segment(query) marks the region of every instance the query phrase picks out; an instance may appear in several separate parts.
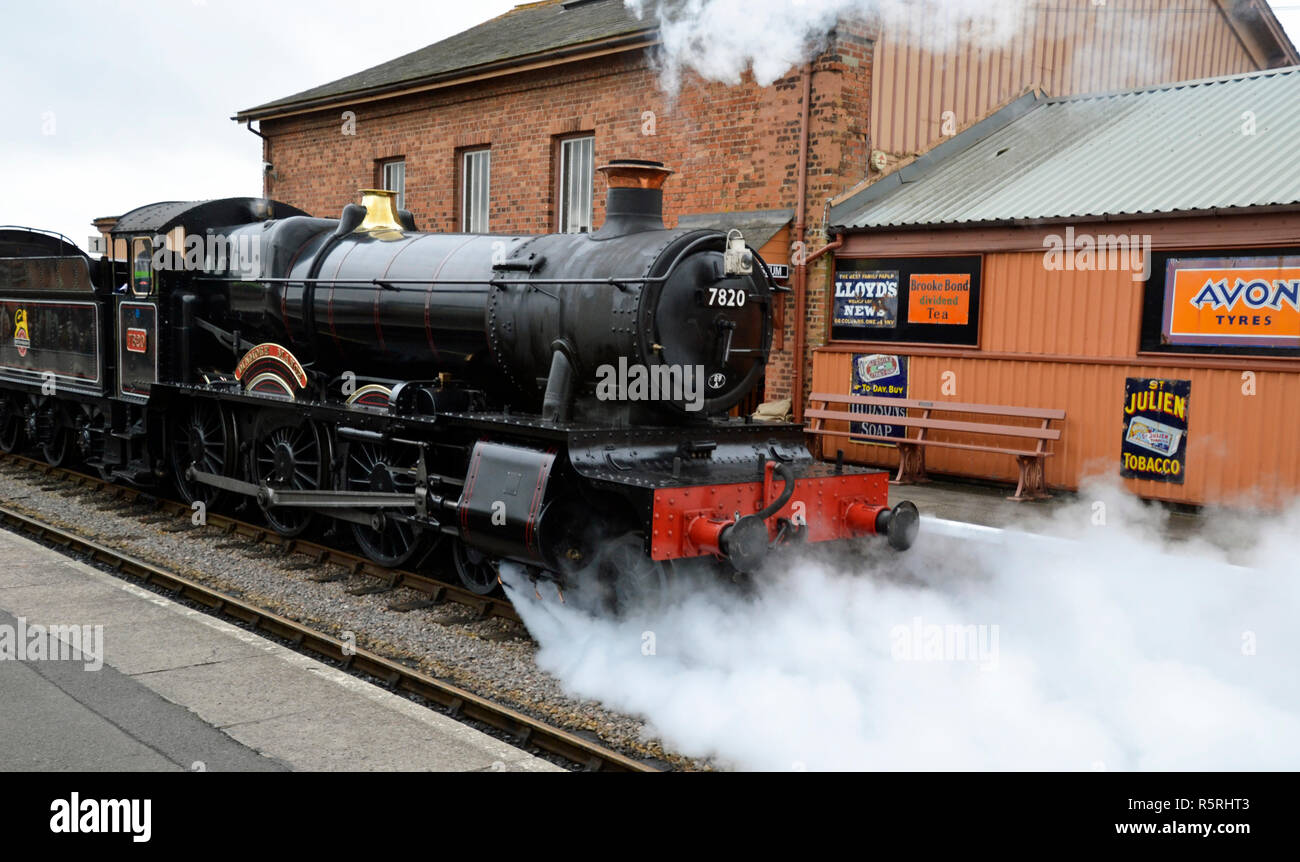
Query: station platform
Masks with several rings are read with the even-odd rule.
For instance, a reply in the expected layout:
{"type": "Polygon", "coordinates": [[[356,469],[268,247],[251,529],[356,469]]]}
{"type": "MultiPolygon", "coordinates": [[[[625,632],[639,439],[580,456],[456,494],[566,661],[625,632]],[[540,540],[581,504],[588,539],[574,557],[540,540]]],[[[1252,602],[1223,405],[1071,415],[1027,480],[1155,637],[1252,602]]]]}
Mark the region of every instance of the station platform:
{"type": "Polygon", "coordinates": [[[190,609],[11,533],[0,531],[0,750],[0,771],[562,771],[558,766],[355,677],[196,610],[190,609]]]}

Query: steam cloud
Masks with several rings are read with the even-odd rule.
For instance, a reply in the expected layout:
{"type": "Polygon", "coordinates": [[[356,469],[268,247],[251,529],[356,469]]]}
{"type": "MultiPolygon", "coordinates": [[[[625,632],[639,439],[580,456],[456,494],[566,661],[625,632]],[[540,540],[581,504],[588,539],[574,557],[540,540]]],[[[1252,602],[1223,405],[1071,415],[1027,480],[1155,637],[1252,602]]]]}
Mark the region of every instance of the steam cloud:
{"type": "Polygon", "coordinates": [[[1026,10],[1022,2],[997,0],[623,0],[639,18],[658,14],[662,41],[661,72],[663,89],[672,94],[679,90],[683,71],[690,68],[706,79],[736,84],[747,69],[751,69],[758,85],[767,86],[822,49],[827,35],[842,17],[871,22],[938,50],[958,39],[973,40],[990,47],[1005,43],[1022,30],[1026,10]]]}
{"type": "Polygon", "coordinates": [[[779,770],[1004,769],[1123,770],[1300,768],[1300,637],[1294,632],[1300,595],[1294,536],[1300,535],[1300,508],[1267,520],[1228,516],[1207,518],[1207,528],[1236,547],[1232,560],[1203,536],[1171,547],[1159,537],[1163,516],[1113,488],[1092,488],[1080,497],[1106,502],[1106,524],[1098,526],[1093,503],[1072,505],[1034,528],[1060,538],[1008,530],[982,542],[944,536],[943,522],[927,521],[913,550],[898,556],[876,545],[853,561],[807,560],[761,577],[754,592],[682,584],[664,605],[613,621],[552,601],[535,601],[532,588],[517,589],[517,573],[505,572],[511,596],[539,645],[538,662],[574,693],[641,716],[670,749],[739,769],[779,770]],[[973,660],[914,660],[898,648],[920,626],[997,626],[990,652],[973,660]]]}

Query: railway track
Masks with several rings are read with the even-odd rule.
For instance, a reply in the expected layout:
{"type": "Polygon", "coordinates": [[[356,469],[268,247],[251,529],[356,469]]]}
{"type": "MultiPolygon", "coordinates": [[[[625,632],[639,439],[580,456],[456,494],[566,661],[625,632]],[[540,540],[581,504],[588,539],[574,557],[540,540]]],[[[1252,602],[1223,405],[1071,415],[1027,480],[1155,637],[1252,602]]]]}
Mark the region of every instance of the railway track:
{"type": "MultiPolygon", "coordinates": [[[[478,595],[456,585],[410,570],[385,568],[362,556],[302,538],[285,538],[264,526],[244,521],[218,512],[207,511],[206,524],[234,537],[278,548],[283,553],[300,555],[319,565],[334,564],[351,574],[373,578],[377,583],[355,592],[378,592],[404,587],[426,595],[426,601],[432,604],[449,601],[474,609],[480,619],[496,617],[520,622],[519,616],[509,601],[499,597],[478,595]]],[[[158,510],[187,522],[193,515],[192,509],[184,503],[118,484],[64,467],[55,467],[41,461],[21,455],[0,453],[0,464],[11,464],[35,474],[68,483],[71,487],[84,487],[99,490],[108,498],[130,503],[145,499],[155,504],[158,510]]],[[[419,606],[406,606],[394,609],[409,610],[419,606]]]]}
{"type": "MultiPolygon", "coordinates": [[[[0,504],[0,525],[43,542],[86,557],[121,574],[207,608],[211,612],[288,641],[296,647],[338,663],[341,667],[381,680],[390,690],[409,693],[445,708],[450,715],[477,721],[510,734],[520,746],[532,746],[564,758],[588,771],[653,772],[660,770],[579,736],[482,697],[460,687],[435,678],[395,660],[349,644],[303,624],[88,538],[0,504]]],[[[5,455],[0,463],[20,461],[35,466],[34,472],[60,478],[69,475],[124,493],[141,493],[93,478],[13,455],[5,455]]],[[[301,547],[312,543],[294,541],[296,553],[316,553],[301,547]]],[[[436,581],[430,592],[449,586],[436,581]]],[[[487,601],[473,595],[473,603],[487,601]]],[[[343,554],[333,549],[324,549],[331,554],[343,554]]],[[[410,582],[402,585],[420,589],[410,582]]],[[[264,532],[262,528],[242,526],[264,532]]]]}

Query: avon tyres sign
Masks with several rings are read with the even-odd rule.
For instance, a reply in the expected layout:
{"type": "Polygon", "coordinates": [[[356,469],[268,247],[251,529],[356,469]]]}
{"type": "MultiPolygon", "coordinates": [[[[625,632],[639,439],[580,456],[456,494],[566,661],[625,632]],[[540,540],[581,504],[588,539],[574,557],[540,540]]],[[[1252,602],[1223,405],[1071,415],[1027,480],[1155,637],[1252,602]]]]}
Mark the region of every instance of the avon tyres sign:
{"type": "Polygon", "coordinates": [[[1127,378],[1124,399],[1121,477],[1184,484],[1186,458],[1190,381],[1140,378],[1127,378]]]}
{"type": "Polygon", "coordinates": [[[1162,341],[1166,344],[1300,348],[1300,257],[1171,258],[1166,263],[1165,296],[1162,341]]]}
{"type": "MultiPolygon", "coordinates": [[[[908,357],[883,354],[855,354],[853,360],[851,394],[872,397],[906,399],[908,386],[908,357]]],[[[858,439],[857,435],[868,435],[879,437],[903,438],[906,434],[905,426],[886,424],[886,416],[907,416],[907,409],[903,407],[873,407],[862,405],[850,405],[850,412],[861,413],[872,418],[868,421],[850,423],[850,439],[855,442],[880,443],[858,439]]]]}

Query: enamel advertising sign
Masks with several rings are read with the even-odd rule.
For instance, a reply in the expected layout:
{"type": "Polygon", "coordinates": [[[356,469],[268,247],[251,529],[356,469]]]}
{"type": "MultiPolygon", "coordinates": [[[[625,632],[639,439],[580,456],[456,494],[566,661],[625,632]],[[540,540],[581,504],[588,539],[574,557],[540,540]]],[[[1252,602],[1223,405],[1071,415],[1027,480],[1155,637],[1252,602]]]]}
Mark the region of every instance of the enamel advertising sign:
{"type": "Polygon", "coordinates": [[[967,325],[969,317],[971,278],[969,273],[946,273],[942,274],[913,274],[910,278],[908,298],[908,320],[912,323],[950,325],[967,325]]]}
{"type": "Polygon", "coordinates": [[[1124,403],[1121,476],[1182,484],[1185,476],[1190,380],[1127,378],[1124,403]]]}
{"type": "Polygon", "coordinates": [[[833,317],[833,325],[839,327],[852,327],[866,332],[873,329],[892,328],[897,324],[898,306],[899,272],[894,270],[836,272],[833,317]]]}
{"type": "MultiPolygon", "coordinates": [[[[883,398],[906,399],[908,390],[908,357],[885,354],[855,354],[852,367],[851,394],[883,398]]],[[[907,417],[907,407],[877,407],[861,405],[851,405],[850,412],[863,414],[872,418],[850,423],[851,441],[880,445],[891,445],[863,439],[856,435],[869,435],[875,437],[903,438],[907,432],[905,426],[888,424],[885,417],[907,417]]]]}
{"type": "Polygon", "coordinates": [[[1162,323],[1162,337],[1164,344],[1300,348],[1300,257],[1271,257],[1191,258],[1170,258],[1166,267],[1164,315],[1162,323]]]}

